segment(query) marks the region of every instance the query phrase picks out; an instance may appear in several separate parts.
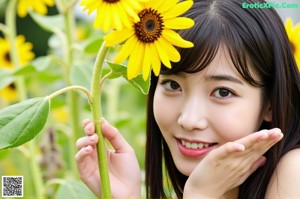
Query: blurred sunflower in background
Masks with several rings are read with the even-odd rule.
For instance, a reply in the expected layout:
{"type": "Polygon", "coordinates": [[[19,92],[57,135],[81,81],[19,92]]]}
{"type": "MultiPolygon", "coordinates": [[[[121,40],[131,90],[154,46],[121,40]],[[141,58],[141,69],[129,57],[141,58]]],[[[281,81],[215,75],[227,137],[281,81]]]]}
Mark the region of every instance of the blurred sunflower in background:
{"type": "MultiPolygon", "coordinates": [[[[20,65],[22,66],[29,63],[35,56],[32,50],[33,47],[31,43],[25,41],[25,37],[22,35],[20,35],[16,37],[16,43],[19,60],[20,65]]],[[[0,37],[0,69],[8,70],[12,70],[16,69],[12,62],[10,55],[10,45],[7,39],[3,38],[0,37]]],[[[12,83],[11,84],[5,87],[0,90],[0,98],[6,102],[8,103],[15,102],[18,98],[18,96],[15,85],[16,84],[12,83]]]]}
{"type": "MultiPolygon", "coordinates": [[[[22,35],[18,35],[16,38],[16,42],[20,65],[22,66],[30,62],[35,56],[32,50],[33,47],[31,43],[25,41],[25,37],[22,35]]],[[[7,39],[1,38],[0,39],[0,68],[10,69],[14,69],[14,67],[12,63],[9,51],[10,49],[10,45],[7,39]]]]}
{"type": "Polygon", "coordinates": [[[53,119],[55,122],[66,123],[68,122],[70,117],[68,108],[64,106],[59,106],[61,107],[55,107],[51,112],[51,116],[52,114],[53,119]]]}
{"type": "Polygon", "coordinates": [[[18,97],[18,94],[15,86],[14,83],[11,83],[11,84],[7,86],[0,90],[0,98],[6,102],[7,103],[11,103],[17,101],[18,97]]]}
{"type": "Polygon", "coordinates": [[[131,26],[123,28],[122,30],[115,30],[104,37],[107,46],[111,46],[126,41],[114,61],[118,64],[122,62],[128,57],[127,78],[131,79],[137,76],[142,71],[144,81],[148,78],[152,67],[156,76],[160,73],[161,65],[161,61],[166,67],[171,68],[171,64],[170,61],[177,62],[181,59],[180,54],[174,46],[185,48],[189,48],[193,47],[193,43],[185,40],[177,33],[173,30],[187,29],[193,26],[194,22],[192,19],[184,17],[178,17],[192,7],[193,1],[189,0],[180,2],[178,4],[178,0],[169,0],[163,1],[151,0],[142,4],[142,8],[138,13],[140,20],[138,22],[131,20],[131,26]]]}
{"type": "Polygon", "coordinates": [[[27,15],[29,10],[33,10],[38,13],[42,15],[46,15],[48,11],[47,6],[49,6],[50,7],[55,5],[54,0],[20,0],[18,1],[17,10],[18,16],[23,17],[24,17],[27,15]]]}
{"type": "Polygon", "coordinates": [[[105,32],[115,28],[119,30],[125,26],[131,26],[130,18],[133,18],[135,22],[140,21],[136,11],[141,9],[141,3],[149,0],[82,0],[80,4],[82,6],[84,6],[83,11],[87,10],[88,14],[90,14],[96,10],[96,17],[94,23],[94,28],[101,28],[105,32]]]}
{"type": "Polygon", "coordinates": [[[285,27],[290,43],[293,50],[297,66],[300,72],[300,23],[299,23],[294,26],[291,18],[287,18],[285,23],[285,27]]]}

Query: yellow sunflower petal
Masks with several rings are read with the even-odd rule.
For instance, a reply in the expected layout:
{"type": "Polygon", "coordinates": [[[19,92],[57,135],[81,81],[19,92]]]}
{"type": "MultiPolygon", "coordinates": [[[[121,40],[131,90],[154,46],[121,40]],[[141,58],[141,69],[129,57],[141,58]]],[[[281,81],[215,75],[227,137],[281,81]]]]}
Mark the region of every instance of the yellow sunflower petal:
{"type": "MultiPolygon", "coordinates": [[[[159,12],[162,13],[166,12],[175,6],[178,2],[178,0],[163,0],[165,1],[161,1],[163,2],[158,8],[159,12]]],[[[155,0],[151,0],[153,1],[155,0]]]]}
{"type": "Polygon", "coordinates": [[[294,31],[299,35],[296,36],[300,36],[300,23],[299,23],[294,27],[294,31]]]}
{"type": "Polygon", "coordinates": [[[157,51],[162,62],[166,67],[171,68],[171,65],[168,54],[166,51],[166,49],[164,43],[163,44],[159,38],[155,44],[157,51]]]}
{"type": "Polygon", "coordinates": [[[43,15],[47,14],[48,11],[47,6],[54,6],[54,1],[52,0],[40,0],[36,1],[28,0],[19,0],[18,3],[17,7],[18,15],[21,17],[25,17],[27,14],[29,9],[30,11],[31,9],[38,13],[43,15]]]}
{"type": "Polygon", "coordinates": [[[156,10],[158,10],[158,9],[163,2],[164,1],[160,1],[156,0],[158,1],[153,0],[149,0],[151,1],[146,2],[144,7],[147,8],[151,7],[152,8],[156,10]]]}
{"type": "Polygon", "coordinates": [[[157,76],[159,75],[161,67],[161,62],[156,48],[155,45],[151,44],[150,47],[151,54],[150,52],[152,59],[152,66],[154,74],[157,76]]]}
{"type": "Polygon", "coordinates": [[[286,29],[292,29],[293,25],[293,23],[292,19],[288,17],[285,22],[285,25],[286,29]]]}
{"type": "Polygon", "coordinates": [[[104,16],[103,17],[101,20],[103,20],[102,26],[100,27],[105,33],[109,31],[111,27],[115,27],[113,26],[112,25],[112,13],[115,12],[111,10],[110,5],[106,4],[103,4],[103,11],[102,11],[104,16]]]}
{"type": "Polygon", "coordinates": [[[174,18],[167,20],[165,20],[164,24],[166,28],[171,29],[177,29],[175,30],[183,29],[187,29],[192,27],[193,25],[194,27],[194,21],[192,19],[184,17],[176,17],[178,18],[174,18]]]}
{"type": "Polygon", "coordinates": [[[129,58],[127,70],[127,74],[129,76],[127,77],[129,80],[132,79],[137,76],[140,72],[142,68],[142,61],[144,57],[144,46],[139,41],[136,46],[136,47],[133,52],[129,58]]]}
{"type": "Polygon", "coordinates": [[[126,28],[128,29],[123,29],[119,31],[113,31],[109,33],[109,34],[104,37],[104,39],[106,42],[106,46],[110,46],[120,43],[124,41],[130,37],[134,34],[134,30],[131,28],[126,28]]]}
{"type": "Polygon", "coordinates": [[[17,7],[18,16],[23,17],[25,17],[26,16],[28,12],[27,9],[27,5],[25,1],[24,0],[20,0],[17,7]]]}
{"type": "Polygon", "coordinates": [[[96,15],[93,25],[94,28],[96,29],[102,27],[103,27],[104,22],[103,18],[105,17],[105,12],[97,12],[96,15]]]}
{"type": "Polygon", "coordinates": [[[179,62],[181,58],[180,54],[179,53],[176,48],[172,45],[166,40],[163,38],[161,38],[160,41],[167,53],[169,58],[172,62],[179,62]]]}
{"type": "Polygon", "coordinates": [[[134,37],[132,37],[130,38],[126,41],[124,45],[121,49],[119,53],[115,59],[115,63],[118,63],[119,64],[125,60],[135,48],[137,44],[138,40],[134,37]]]}
{"type": "Polygon", "coordinates": [[[125,2],[124,0],[124,5],[125,3],[129,5],[134,9],[136,10],[137,9],[138,10],[142,8],[140,4],[141,0],[136,1],[138,0],[128,0],[125,2]]]}
{"type": "Polygon", "coordinates": [[[184,48],[190,48],[194,46],[194,44],[192,42],[184,40],[185,39],[182,39],[180,35],[174,31],[172,30],[164,30],[162,34],[162,36],[166,39],[172,44],[179,47],[184,48]]]}
{"type": "Polygon", "coordinates": [[[145,54],[143,61],[142,68],[142,75],[144,80],[147,80],[149,76],[151,67],[151,56],[148,55],[151,55],[151,49],[150,45],[152,44],[146,44],[145,46],[145,50],[144,54],[145,54]]]}
{"type": "Polygon", "coordinates": [[[189,0],[185,1],[184,1],[177,4],[171,9],[168,12],[164,13],[164,18],[165,20],[168,19],[176,17],[183,14],[184,13],[192,7],[193,3],[193,1],[189,0]]]}
{"type": "Polygon", "coordinates": [[[34,3],[32,7],[33,9],[34,10],[38,13],[42,15],[48,14],[47,13],[47,8],[45,4],[43,2],[39,1],[35,3],[35,5],[34,3]]]}
{"type": "Polygon", "coordinates": [[[113,27],[114,27],[118,30],[121,30],[122,28],[122,20],[120,19],[125,18],[126,18],[126,16],[124,12],[122,12],[121,4],[117,4],[116,7],[117,7],[117,11],[116,11],[112,13],[113,23],[114,24],[113,27]]]}
{"type": "MultiPolygon", "coordinates": [[[[119,9],[119,12],[120,16],[123,16],[121,17],[119,17],[121,21],[121,24],[125,25],[123,26],[125,27],[129,27],[131,26],[130,19],[129,17],[126,17],[127,14],[125,9],[119,9]]],[[[124,5],[121,4],[123,4],[121,0],[120,5],[121,6],[124,8],[125,8],[124,5]]]]}
{"type": "Polygon", "coordinates": [[[44,0],[45,4],[48,6],[54,6],[55,4],[54,0],[44,0]]]}
{"type": "MultiPolygon", "coordinates": [[[[132,17],[134,22],[138,22],[140,20],[137,14],[137,13],[133,7],[128,4],[124,3],[126,2],[122,3],[121,1],[122,6],[123,4],[124,9],[128,14],[128,15],[132,17]]],[[[141,7],[137,8],[140,9],[140,8],[141,7]]]]}
{"type": "Polygon", "coordinates": [[[85,11],[86,9],[89,15],[93,12],[99,7],[102,5],[102,1],[94,0],[84,0],[82,1],[81,1],[80,5],[82,6],[86,6],[82,9],[85,11]]]}

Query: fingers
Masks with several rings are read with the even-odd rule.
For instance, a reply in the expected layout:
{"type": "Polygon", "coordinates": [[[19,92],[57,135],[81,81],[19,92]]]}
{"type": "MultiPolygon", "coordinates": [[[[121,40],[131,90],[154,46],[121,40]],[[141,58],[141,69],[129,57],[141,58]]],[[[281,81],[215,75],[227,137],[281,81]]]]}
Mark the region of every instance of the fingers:
{"type": "Polygon", "coordinates": [[[260,131],[256,133],[254,133],[248,136],[237,141],[237,142],[242,143],[245,147],[246,149],[243,155],[250,154],[252,155],[254,159],[258,159],[261,156],[275,144],[281,140],[283,136],[283,135],[280,130],[281,129],[274,128],[276,129],[264,130],[260,131]]]}
{"type": "MultiPolygon", "coordinates": [[[[123,153],[132,152],[133,150],[132,148],[127,142],[117,129],[109,124],[105,119],[102,119],[102,132],[105,137],[111,144],[115,150],[116,153],[123,153]]],[[[98,137],[92,137],[97,134],[95,134],[95,128],[94,123],[89,119],[87,119],[83,121],[84,132],[89,136],[79,139],[77,142],[76,146],[78,150],[88,145],[96,144],[98,141],[98,137]]]]}
{"type": "Polygon", "coordinates": [[[275,128],[270,130],[263,130],[256,133],[253,133],[236,141],[227,143],[214,150],[213,156],[209,156],[213,159],[217,159],[221,161],[230,157],[234,159],[238,159],[241,158],[240,161],[241,164],[250,166],[254,164],[253,168],[257,168],[255,164],[256,161],[268,150],[275,144],[282,139],[283,135],[279,129],[275,128]]]}
{"type": "Polygon", "coordinates": [[[76,162],[80,163],[86,156],[91,154],[93,150],[93,147],[89,145],[89,146],[84,147],[82,148],[76,153],[75,158],[76,162]]]}
{"type": "Polygon", "coordinates": [[[133,152],[133,150],[131,146],[129,145],[125,139],[116,128],[112,126],[105,120],[103,120],[102,129],[103,133],[106,138],[111,144],[115,150],[116,153],[124,153],[133,152]]]}
{"type": "Polygon", "coordinates": [[[94,134],[95,132],[95,127],[93,123],[90,119],[85,119],[83,122],[83,124],[84,132],[89,136],[94,134]]]}
{"type": "Polygon", "coordinates": [[[95,146],[97,144],[98,140],[98,135],[96,134],[94,134],[90,136],[86,136],[78,139],[76,143],[76,147],[78,151],[85,147],[90,146],[95,146]]]}
{"type": "Polygon", "coordinates": [[[244,145],[247,148],[255,146],[256,146],[259,144],[263,145],[267,144],[262,142],[268,142],[274,144],[278,142],[278,141],[282,139],[283,135],[281,132],[281,130],[277,128],[273,128],[275,129],[266,130],[262,130],[258,132],[250,134],[250,135],[240,139],[234,142],[237,142],[244,145]],[[261,144],[262,143],[264,144],[261,144]]]}

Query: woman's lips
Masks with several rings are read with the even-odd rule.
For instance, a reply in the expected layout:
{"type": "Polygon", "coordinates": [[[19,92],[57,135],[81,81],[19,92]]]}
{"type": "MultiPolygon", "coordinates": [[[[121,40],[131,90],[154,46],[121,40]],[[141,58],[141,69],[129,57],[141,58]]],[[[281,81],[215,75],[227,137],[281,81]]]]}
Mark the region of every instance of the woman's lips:
{"type": "Polygon", "coordinates": [[[196,158],[204,155],[215,148],[216,143],[210,143],[198,141],[189,141],[185,139],[176,139],[177,141],[178,148],[179,150],[183,155],[196,158]]]}

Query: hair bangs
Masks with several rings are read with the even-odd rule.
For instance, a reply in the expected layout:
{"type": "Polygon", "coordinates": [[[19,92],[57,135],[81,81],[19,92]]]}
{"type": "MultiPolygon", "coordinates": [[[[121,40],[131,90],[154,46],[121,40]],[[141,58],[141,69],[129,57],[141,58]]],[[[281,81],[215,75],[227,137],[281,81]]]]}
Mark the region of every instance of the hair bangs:
{"type": "MultiPolygon", "coordinates": [[[[265,57],[271,57],[265,53],[261,53],[260,51],[269,52],[265,49],[269,46],[260,31],[256,30],[255,25],[258,22],[252,21],[253,29],[250,29],[245,26],[245,22],[240,19],[240,15],[246,15],[238,10],[234,14],[233,12],[228,14],[227,10],[229,5],[225,4],[219,5],[220,2],[201,2],[202,5],[198,5],[197,9],[193,9],[187,13],[186,17],[193,18],[197,24],[188,31],[179,31],[180,35],[185,39],[194,43],[194,48],[177,48],[181,56],[181,61],[177,63],[172,63],[172,69],[162,66],[161,74],[169,75],[181,72],[192,73],[198,72],[206,68],[211,63],[215,56],[221,45],[227,48],[231,59],[236,69],[247,82],[254,86],[263,87],[261,76],[266,73],[261,66],[271,65],[268,63],[264,63],[265,57]],[[254,57],[257,59],[252,59],[254,57]]],[[[243,17],[247,18],[252,19],[248,16],[243,17]]]]}

